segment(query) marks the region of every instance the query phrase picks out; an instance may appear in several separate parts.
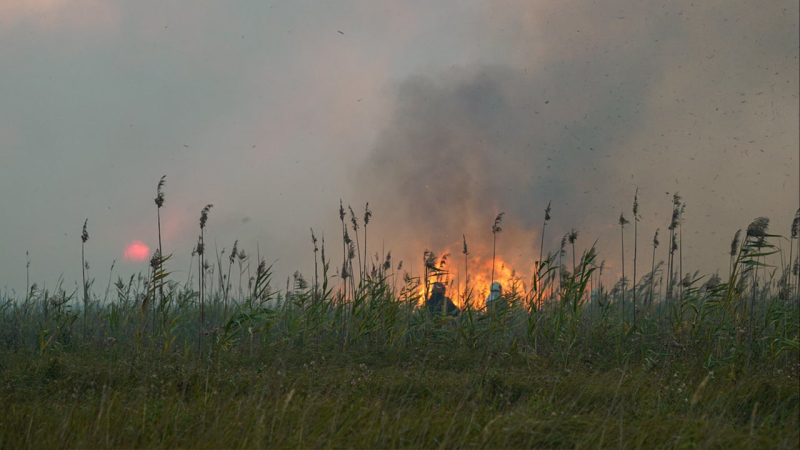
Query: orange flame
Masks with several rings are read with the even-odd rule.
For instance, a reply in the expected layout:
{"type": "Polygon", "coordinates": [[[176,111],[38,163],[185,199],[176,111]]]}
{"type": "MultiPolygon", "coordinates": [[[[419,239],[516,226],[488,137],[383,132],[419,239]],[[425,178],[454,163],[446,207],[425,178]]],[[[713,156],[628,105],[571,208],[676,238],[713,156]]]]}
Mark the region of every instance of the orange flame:
{"type": "Polygon", "coordinates": [[[459,258],[450,257],[443,266],[438,260],[436,266],[442,272],[428,271],[427,290],[422,275],[418,293],[423,305],[425,296],[430,294],[433,283],[438,282],[445,284],[447,290],[445,295],[451,299],[458,307],[463,308],[468,301],[473,308],[481,308],[485,306],[486,298],[489,294],[491,283],[495,281],[500,283],[504,294],[508,294],[515,283],[517,291],[521,296],[527,293],[527,285],[524,281],[526,275],[517,272],[500,256],[496,256],[494,260],[494,270],[492,257],[485,258],[469,256],[466,261],[466,268],[464,257],[459,258]]]}

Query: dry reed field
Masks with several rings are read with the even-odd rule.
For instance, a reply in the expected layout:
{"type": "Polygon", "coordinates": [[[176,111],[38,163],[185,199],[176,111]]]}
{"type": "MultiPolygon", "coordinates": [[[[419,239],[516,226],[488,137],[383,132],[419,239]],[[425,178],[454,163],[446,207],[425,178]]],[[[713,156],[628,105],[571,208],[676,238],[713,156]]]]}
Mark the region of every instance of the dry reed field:
{"type": "MultiPolygon", "coordinates": [[[[671,201],[671,221],[643,247],[639,240],[638,192],[634,197],[632,215],[619,217],[622,276],[610,282],[594,246],[576,252],[576,241],[592,231],[568,230],[555,253],[541,249],[535,266],[528,272],[501,273],[495,244],[502,238],[503,213],[485,227],[492,244],[491,268],[473,263],[465,235],[461,258],[424,252],[421,273],[409,273],[387,253],[374,259],[368,251],[367,230],[373,215],[367,204],[363,216],[340,203],[342,243],[332,252],[312,229],[308,256],[314,258],[313,274],[295,274],[285,287],[273,281],[271,265],[234,244],[231,251],[212,254],[206,242],[214,206],[202,208],[198,241],[192,253],[194,273],[182,281],[171,275],[171,257],[162,253],[161,219],[165,201],[163,177],[156,192],[159,249],[153,254],[147,272],[98,287],[84,269],[80,289],[29,287],[23,295],[4,293],[0,303],[0,448],[160,448],[164,447],[255,448],[798,448],[800,437],[800,368],[798,287],[800,210],[786,236],[771,233],[769,218],[757,217],[732,238],[726,274],[683,273],[682,236],[683,199],[676,194],[671,201]],[[446,315],[425,306],[435,282],[447,286],[461,314],[446,315]],[[484,297],[490,283],[501,278],[505,285],[501,306],[485,308],[484,297]],[[625,261],[625,247],[634,247],[634,258],[625,261]],[[458,281],[450,278],[456,265],[462,275],[458,281]]],[[[92,244],[90,219],[80,233],[83,269],[92,244]]],[[[551,211],[549,203],[543,217],[542,247],[551,211]]]]}

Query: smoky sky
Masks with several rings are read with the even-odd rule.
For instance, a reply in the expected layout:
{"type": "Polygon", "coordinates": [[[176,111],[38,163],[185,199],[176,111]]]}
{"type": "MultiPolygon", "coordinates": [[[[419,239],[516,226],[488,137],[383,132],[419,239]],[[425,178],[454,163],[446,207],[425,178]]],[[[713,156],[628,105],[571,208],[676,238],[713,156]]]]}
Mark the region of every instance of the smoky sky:
{"type": "Polygon", "coordinates": [[[185,1],[25,0],[0,3],[0,235],[0,288],[25,290],[27,251],[31,282],[52,286],[62,273],[68,286],[80,279],[80,230],[88,217],[90,276],[103,285],[115,260],[114,278],[147,269],[147,264],[124,260],[125,246],[139,240],[153,250],[158,243],[154,199],[159,178],[166,174],[166,202],[161,212],[164,246],[176,281],[187,281],[202,207],[214,203],[205,233],[208,251],[223,256],[238,238],[240,247],[273,263],[280,281],[298,269],[308,275],[315,265],[310,229],[325,239],[333,273],[341,258],[339,200],[352,206],[361,220],[366,202],[374,214],[369,226],[369,253],[392,250],[395,261],[418,264],[424,249],[455,252],[465,234],[475,257],[485,257],[495,215],[505,211],[497,251],[522,268],[538,255],[543,209],[553,201],[544,248],[555,251],[565,231],[579,230],[578,252],[597,240],[601,256],[612,269],[619,259],[619,214],[630,217],[634,192],[639,189],[641,240],[668,226],[672,194],[679,192],[687,202],[684,227],[684,265],[709,272],[724,266],[731,236],[759,215],[772,218],[771,231],[786,236],[799,199],[798,148],[798,3],[729,1],[644,3],[626,0],[603,2],[379,2],[355,0],[341,3],[245,1],[232,5],[185,1]]]}
{"type": "Polygon", "coordinates": [[[545,251],[556,251],[562,235],[573,228],[581,232],[583,249],[595,242],[614,267],[619,260],[619,214],[633,222],[632,202],[637,191],[643,216],[637,227],[648,243],[658,227],[666,232],[673,194],[682,195],[687,204],[693,267],[712,271],[723,253],[720,249],[701,248],[706,243],[720,244],[757,214],[777,216],[785,229],[795,206],[791,199],[798,186],[796,132],[756,124],[769,114],[774,122],[776,111],[742,111],[748,103],[771,91],[770,105],[797,103],[791,64],[796,63],[796,34],[764,28],[757,44],[725,49],[695,47],[694,39],[705,33],[719,33],[715,38],[732,45],[742,40],[736,27],[718,26],[729,21],[724,11],[693,12],[691,4],[659,9],[621,8],[615,11],[590,7],[602,20],[560,28],[543,19],[535,22],[548,32],[533,34],[546,40],[540,53],[516,64],[469,64],[409,77],[398,86],[390,123],[382,131],[361,173],[363,185],[371,187],[372,197],[391,206],[389,219],[419,253],[424,248],[453,253],[460,247],[462,233],[484,245],[491,239],[490,227],[497,212],[506,212],[505,222],[514,233],[501,241],[508,260],[523,265],[537,254],[545,206],[552,201],[556,226],[545,241],[545,251]],[[757,206],[753,195],[760,187],[739,195],[737,187],[757,186],[771,172],[777,197],[757,206]],[[688,72],[692,86],[685,86],[672,79],[675,72],[688,72]],[[685,15],[713,30],[709,32],[683,20],[685,15]],[[773,66],[760,80],[750,73],[773,66]],[[792,75],[781,78],[778,67],[792,75]],[[701,86],[709,91],[697,94],[701,86]]]}

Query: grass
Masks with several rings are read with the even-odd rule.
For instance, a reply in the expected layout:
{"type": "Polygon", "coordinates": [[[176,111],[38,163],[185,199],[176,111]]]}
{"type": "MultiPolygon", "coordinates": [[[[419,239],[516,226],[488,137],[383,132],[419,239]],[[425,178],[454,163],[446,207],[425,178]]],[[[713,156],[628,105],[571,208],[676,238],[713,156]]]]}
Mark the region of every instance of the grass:
{"type": "Polygon", "coordinates": [[[179,354],[160,359],[114,358],[112,348],[34,359],[19,356],[4,361],[0,404],[6,413],[0,421],[0,445],[7,447],[320,447],[526,447],[568,448],[605,447],[679,447],[688,445],[741,448],[795,448],[798,441],[798,407],[797,374],[775,369],[768,374],[752,373],[733,378],[726,373],[701,370],[691,361],[665,360],[655,366],[610,364],[591,354],[567,368],[530,354],[488,351],[472,352],[435,344],[405,350],[339,353],[321,347],[291,352],[277,348],[252,356],[228,354],[217,366],[185,361],[179,354]]]}
{"type": "MultiPolygon", "coordinates": [[[[148,273],[115,282],[111,300],[92,292],[93,279],[83,282],[83,292],[32,287],[21,300],[7,293],[0,297],[0,433],[0,447],[23,448],[58,447],[284,447],[651,448],[714,447],[747,448],[797,448],[800,441],[800,310],[790,276],[772,277],[767,262],[783,255],[764,218],[755,220],[733,252],[727,280],[695,274],[668,274],[667,294],[662,297],[658,264],[640,280],[620,281],[609,291],[603,287],[594,247],[574,258],[571,272],[561,265],[561,252],[538,261],[530,291],[513,284],[504,293],[508,307],[485,311],[466,280],[464,309],[458,318],[432,315],[420,306],[421,280],[405,275],[401,284],[389,257],[376,265],[360,259],[356,219],[351,211],[355,241],[350,240],[341,203],[345,278],[332,274],[324,246],[311,231],[316,270],[310,283],[300,273],[281,291],[271,284],[271,270],[260,256],[254,261],[234,244],[226,276],[217,255],[218,288],[203,259],[205,226],[210,205],[203,209],[198,247],[199,283],[170,280],[170,255],[157,254],[148,273]],[[240,277],[238,293],[230,290],[233,259],[238,258],[240,277]],[[635,292],[641,301],[623,311],[624,297],[635,292]],[[244,288],[240,279],[252,262],[256,272],[244,288]]],[[[425,267],[437,275],[447,267],[427,251],[425,267]]],[[[465,273],[470,256],[462,235],[465,273]]],[[[675,233],[670,232],[670,260],[674,254],[675,233]]],[[[499,232],[499,215],[491,232],[499,232]]]]}

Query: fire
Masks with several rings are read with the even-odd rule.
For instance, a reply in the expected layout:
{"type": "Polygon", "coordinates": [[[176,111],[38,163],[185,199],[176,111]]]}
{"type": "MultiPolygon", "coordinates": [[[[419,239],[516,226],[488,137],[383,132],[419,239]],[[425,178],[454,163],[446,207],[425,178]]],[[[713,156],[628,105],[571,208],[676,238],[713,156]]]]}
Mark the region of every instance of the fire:
{"type": "MultiPolygon", "coordinates": [[[[428,296],[434,282],[443,282],[447,289],[446,295],[458,306],[463,308],[468,300],[474,308],[482,308],[490,291],[491,282],[495,281],[500,283],[504,293],[510,292],[512,285],[516,283],[518,292],[522,295],[526,294],[527,285],[524,281],[526,275],[517,272],[500,256],[496,256],[494,260],[494,275],[492,271],[493,261],[491,257],[486,258],[474,257],[470,255],[466,261],[466,268],[464,258],[448,258],[443,265],[440,260],[436,260],[436,266],[442,272],[428,271],[427,290],[428,296]]],[[[426,292],[423,274],[420,278],[420,284],[418,294],[423,304],[426,292]]]]}

